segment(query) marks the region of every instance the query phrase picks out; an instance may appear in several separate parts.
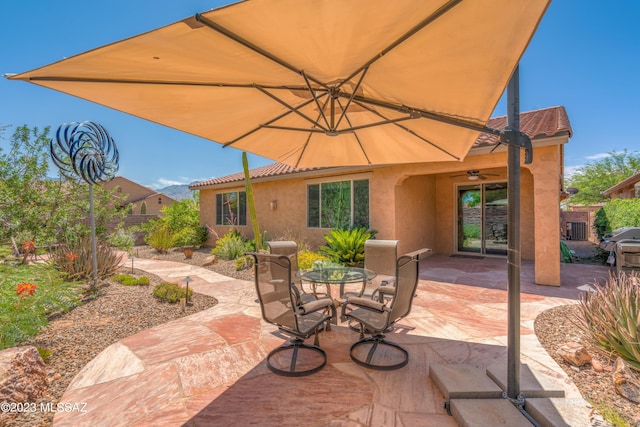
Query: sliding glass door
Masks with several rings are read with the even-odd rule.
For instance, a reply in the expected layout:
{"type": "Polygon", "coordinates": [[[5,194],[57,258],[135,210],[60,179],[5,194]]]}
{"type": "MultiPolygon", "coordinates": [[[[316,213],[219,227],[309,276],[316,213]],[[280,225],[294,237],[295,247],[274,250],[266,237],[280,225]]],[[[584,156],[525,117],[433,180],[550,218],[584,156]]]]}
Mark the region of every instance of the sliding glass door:
{"type": "Polygon", "coordinates": [[[475,253],[481,255],[507,255],[507,183],[482,183],[457,186],[457,213],[458,217],[457,238],[457,251],[463,253],[475,253]]]}

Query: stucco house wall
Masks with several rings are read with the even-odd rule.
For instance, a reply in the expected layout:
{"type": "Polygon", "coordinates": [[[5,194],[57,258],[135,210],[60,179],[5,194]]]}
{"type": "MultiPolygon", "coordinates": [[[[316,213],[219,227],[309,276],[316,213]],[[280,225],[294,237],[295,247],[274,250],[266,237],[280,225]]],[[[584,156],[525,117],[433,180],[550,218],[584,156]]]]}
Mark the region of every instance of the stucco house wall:
{"type": "MultiPolygon", "coordinates": [[[[332,180],[369,179],[369,227],[378,231],[376,238],[400,240],[398,251],[404,253],[424,247],[431,248],[435,253],[452,254],[457,253],[457,186],[473,183],[507,182],[507,148],[479,143],[462,162],[421,163],[385,166],[328,168],[312,170],[295,170],[278,163],[253,170],[252,181],[255,202],[260,229],[268,231],[269,239],[274,240],[296,238],[305,240],[313,249],[325,243],[323,237],[330,229],[307,228],[307,185],[332,180]],[[469,181],[464,172],[478,169],[491,176],[482,181],[469,181]]],[[[567,118],[564,128],[546,114],[539,127],[562,127],[561,131],[545,131],[540,134],[533,132],[534,160],[530,165],[521,164],[521,212],[520,216],[521,258],[535,260],[536,284],[560,286],[560,196],[563,184],[563,144],[567,143],[571,132],[567,118]]],[[[192,190],[200,190],[201,222],[216,232],[210,234],[208,244],[214,244],[217,237],[225,234],[232,227],[215,225],[215,204],[216,194],[232,191],[244,191],[244,180],[241,173],[191,186],[192,190]]],[[[247,218],[247,226],[234,226],[245,236],[252,237],[251,218],[247,218]]]]}

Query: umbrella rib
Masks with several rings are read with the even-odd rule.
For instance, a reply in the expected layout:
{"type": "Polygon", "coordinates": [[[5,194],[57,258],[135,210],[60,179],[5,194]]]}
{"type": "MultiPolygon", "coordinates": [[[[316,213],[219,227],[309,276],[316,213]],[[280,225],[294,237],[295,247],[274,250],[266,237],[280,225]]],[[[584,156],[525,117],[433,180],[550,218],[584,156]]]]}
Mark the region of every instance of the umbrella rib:
{"type": "Polygon", "coordinates": [[[306,74],[307,73],[302,72],[302,75],[304,79],[307,86],[309,92],[311,96],[315,102],[319,112],[319,116],[324,120],[327,129],[332,129],[332,126],[330,125],[328,120],[324,112],[324,110],[320,105],[319,100],[311,86],[308,78],[306,74]]]}
{"type": "MultiPolygon", "coordinates": [[[[240,136],[228,142],[223,144],[223,148],[231,145],[265,127],[276,121],[282,119],[293,112],[289,110],[273,118],[240,136]]],[[[307,100],[298,106],[298,108],[302,108],[312,102],[312,100],[307,100]]]]}
{"type": "MultiPolygon", "coordinates": [[[[409,114],[413,118],[418,118],[420,117],[445,123],[451,125],[465,128],[476,131],[498,135],[503,134],[501,130],[488,127],[485,125],[481,125],[476,122],[420,109],[401,105],[391,104],[386,102],[360,96],[355,96],[354,99],[358,105],[368,104],[385,108],[403,113],[409,114]]],[[[347,94],[338,94],[342,97],[347,97],[347,94]]]]}
{"type": "MultiPolygon", "coordinates": [[[[438,145],[432,142],[418,134],[414,131],[406,127],[394,122],[391,123],[396,126],[413,135],[419,139],[425,142],[456,160],[461,160],[459,157],[452,154],[438,145]]],[[[356,101],[356,104],[360,105],[361,107],[366,109],[376,115],[386,120],[390,120],[377,111],[364,104],[360,104],[360,103],[356,101]]]]}
{"type": "MultiPolygon", "coordinates": [[[[236,34],[201,14],[196,14],[194,19],[209,28],[234,41],[278,64],[300,75],[303,71],[267,51],[253,43],[236,34]]],[[[309,75],[309,79],[327,89],[327,85],[319,80],[309,75]]]]}
{"type": "MultiPolygon", "coordinates": [[[[355,131],[356,128],[353,127],[351,121],[348,116],[344,116],[350,128],[354,130],[353,134],[368,164],[372,164],[363,145],[358,135],[355,131]]],[[[338,98],[338,102],[342,108],[342,106],[339,101],[339,99],[338,98]]],[[[345,111],[345,109],[342,110],[345,111]]]]}
{"type": "MultiPolygon", "coordinates": [[[[338,128],[342,120],[345,116],[348,109],[353,100],[355,95],[360,87],[368,70],[368,66],[362,70],[361,75],[348,100],[346,106],[342,109],[342,113],[339,118],[335,125],[335,129],[338,128]]],[[[339,103],[341,107],[343,106],[339,103]]],[[[347,122],[351,125],[349,121],[347,122]]]]}
{"type": "Polygon", "coordinates": [[[461,0],[449,0],[448,2],[439,8],[397,39],[384,49],[382,50],[360,67],[353,72],[348,78],[344,79],[343,83],[349,80],[366,68],[367,68],[402,43],[443,15],[463,1],[461,0]]]}
{"type": "MultiPolygon", "coordinates": [[[[298,115],[302,118],[326,132],[329,130],[324,127],[317,121],[315,121],[299,111],[299,107],[294,107],[277,97],[261,87],[256,85],[256,89],[268,96],[277,102],[284,106],[292,112],[298,115]]],[[[316,98],[314,94],[313,98],[316,98]]],[[[327,95],[325,94],[320,96],[327,95]]]]}

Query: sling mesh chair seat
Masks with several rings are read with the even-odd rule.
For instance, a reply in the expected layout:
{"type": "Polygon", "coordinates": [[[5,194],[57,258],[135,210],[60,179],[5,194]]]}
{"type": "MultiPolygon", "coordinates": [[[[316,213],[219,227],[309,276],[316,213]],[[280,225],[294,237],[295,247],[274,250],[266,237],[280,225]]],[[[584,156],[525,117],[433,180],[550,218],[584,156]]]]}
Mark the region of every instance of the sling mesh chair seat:
{"type": "Polygon", "coordinates": [[[375,272],[376,276],[370,281],[362,283],[362,289],[346,291],[344,284],[341,285],[340,292],[341,299],[346,299],[352,296],[365,297],[376,297],[380,286],[392,286],[395,281],[395,274],[397,255],[398,240],[386,240],[370,239],[365,241],[364,246],[364,268],[375,272]]]}
{"type": "Polygon", "coordinates": [[[380,370],[391,370],[401,368],[407,364],[409,356],[407,351],[397,344],[386,340],[383,332],[410,313],[412,302],[418,284],[418,261],[419,251],[409,255],[404,255],[397,259],[396,266],[396,282],[395,291],[388,300],[383,302],[367,297],[349,297],[342,307],[341,315],[343,320],[352,320],[360,324],[360,340],[353,344],[350,349],[350,356],[355,363],[368,368],[380,370]]]}
{"type": "Polygon", "coordinates": [[[333,302],[330,298],[321,298],[306,302],[302,300],[298,289],[291,280],[291,263],[289,257],[283,255],[248,253],[254,257],[255,279],[255,284],[263,319],[267,322],[277,326],[281,332],[291,338],[289,342],[271,351],[266,358],[266,364],[271,371],[277,374],[287,376],[303,376],[312,374],[322,369],[326,364],[326,352],[319,347],[318,333],[325,329],[325,325],[331,322],[336,323],[336,311],[333,302]],[[315,335],[314,344],[306,344],[305,340],[315,335]]]}
{"type": "MultiPolygon", "coordinates": [[[[294,241],[270,241],[266,243],[268,244],[270,254],[283,255],[289,257],[291,264],[291,280],[298,286],[302,300],[305,302],[309,302],[312,300],[317,299],[318,294],[315,288],[311,292],[307,292],[299,275],[298,256],[298,244],[294,241]]],[[[323,295],[328,296],[328,291],[323,295]]]]}

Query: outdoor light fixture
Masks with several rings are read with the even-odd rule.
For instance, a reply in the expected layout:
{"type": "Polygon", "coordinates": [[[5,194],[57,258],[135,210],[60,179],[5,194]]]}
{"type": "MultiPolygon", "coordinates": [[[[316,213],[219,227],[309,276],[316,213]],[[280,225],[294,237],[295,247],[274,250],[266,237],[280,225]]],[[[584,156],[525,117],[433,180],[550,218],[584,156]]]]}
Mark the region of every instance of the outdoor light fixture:
{"type": "Polygon", "coordinates": [[[478,175],[468,175],[468,180],[474,181],[479,179],[478,175]]]}
{"type": "Polygon", "coordinates": [[[186,285],[185,301],[185,305],[190,305],[189,300],[189,283],[193,280],[188,276],[186,276],[182,281],[187,284],[186,285]]]}
{"type": "Polygon", "coordinates": [[[270,210],[274,211],[277,210],[277,200],[273,200],[269,202],[269,204],[270,210]]]}

